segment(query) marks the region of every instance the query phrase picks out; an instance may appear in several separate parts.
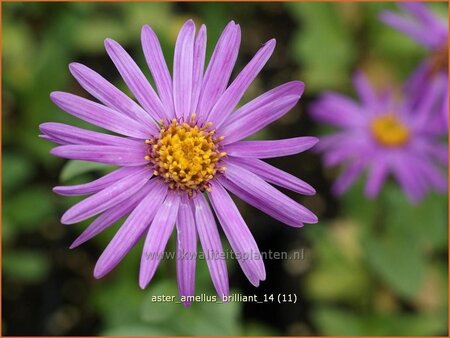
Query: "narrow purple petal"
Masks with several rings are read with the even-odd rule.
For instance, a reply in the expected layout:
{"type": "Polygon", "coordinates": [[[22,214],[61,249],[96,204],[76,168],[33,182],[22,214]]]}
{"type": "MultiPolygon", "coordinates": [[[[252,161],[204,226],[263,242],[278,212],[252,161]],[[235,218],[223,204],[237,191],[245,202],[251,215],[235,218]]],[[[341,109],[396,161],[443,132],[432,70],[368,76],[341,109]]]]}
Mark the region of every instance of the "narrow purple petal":
{"type": "Polygon", "coordinates": [[[379,193],[389,173],[389,169],[385,162],[379,161],[379,162],[371,164],[368,174],[367,181],[365,187],[365,195],[370,198],[375,198],[379,193]]]}
{"type": "Polygon", "coordinates": [[[148,164],[148,162],[145,158],[146,146],[143,144],[140,148],[127,147],[88,145],[64,145],[53,148],[50,153],[56,156],[68,159],[89,161],[94,162],[103,163],[120,166],[140,166],[148,164]]]}
{"type": "Polygon", "coordinates": [[[44,134],[59,141],[58,143],[63,142],[63,144],[108,145],[113,146],[136,147],[141,146],[143,142],[131,139],[97,132],[76,127],[60,123],[48,122],[46,123],[42,123],[39,127],[44,134]]]}
{"type": "MultiPolygon", "coordinates": [[[[196,265],[197,243],[196,225],[193,211],[193,207],[188,197],[184,194],[181,198],[176,225],[177,231],[177,282],[180,296],[193,296],[195,293],[195,275],[196,265]]],[[[186,307],[191,305],[191,301],[187,301],[183,303],[186,307]]]]}
{"type": "Polygon", "coordinates": [[[377,96],[375,91],[370,82],[364,73],[358,70],[353,77],[353,83],[359,97],[364,106],[368,108],[377,107],[379,99],[377,96]]]}
{"type": "Polygon", "coordinates": [[[138,241],[148,227],[165,198],[167,193],[168,186],[155,178],[155,184],[152,190],[139,204],[133,211],[115,235],[98,260],[94,269],[94,277],[99,279],[108,273],[116,266],[138,241]]]}
{"type": "Polygon", "coordinates": [[[150,115],[154,120],[164,119],[169,117],[169,115],[164,108],[159,98],[146,78],[138,66],[126,51],[115,41],[111,39],[105,39],[105,46],[106,50],[128,87],[141,105],[150,115]]]}
{"type": "Polygon", "coordinates": [[[264,264],[260,254],[259,249],[248,227],[231,198],[224,188],[218,182],[213,182],[211,187],[212,189],[209,195],[212,205],[233,250],[236,254],[240,265],[243,271],[249,280],[254,286],[258,286],[260,281],[265,280],[266,274],[264,264]]]}
{"type": "Polygon", "coordinates": [[[421,96],[417,106],[415,109],[417,116],[415,123],[420,127],[426,125],[433,117],[433,113],[439,109],[439,104],[444,101],[446,96],[448,99],[448,78],[445,74],[441,76],[436,76],[432,81],[428,81],[426,86],[421,92],[421,96]]]}
{"type": "Polygon", "coordinates": [[[203,81],[197,113],[201,118],[205,118],[217,100],[226,88],[231,75],[232,70],[236,61],[240,44],[240,26],[231,21],[226,27],[220,37],[215,48],[207,68],[203,81]]]}
{"type": "Polygon", "coordinates": [[[332,187],[332,192],[337,195],[343,194],[358,177],[365,167],[366,162],[362,160],[357,160],[348,166],[341,175],[337,178],[332,187]]]}
{"type": "Polygon", "coordinates": [[[152,172],[147,168],[143,168],[143,169],[131,175],[120,180],[97,193],[81,201],[73,206],[65,212],[61,219],[61,223],[66,224],[73,224],[85,220],[121,203],[140,190],[145,183],[152,177],[152,172]]]}
{"type": "Polygon", "coordinates": [[[411,170],[409,161],[404,161],[405,159],[403,155],[401,159],[400,157],[392,166],[394,176],[397,180],[411,202],[416,203],[420,201],[423,197],[425,193],[424,185],[420,178],[411,170]]]}
{"type": "Polygon", "coordinates": [[[233,143],[253,134],[260,130],[272,122],[278,119],[295,106],[301,95],[289,95],[273,101],[259,108],[244,116],[240,119],[232,123],[227,124],[219,134],[221,135],[225,135],[225,138],[222,143],[223,145],[233,143]]]}
{"type": "Polygon", "coordinates": [[[250,192],[240,186],[225,178],[222,177],[217,179],[226,189],[230,191],[242,200],[260,210],[270,216],[284,223],[293,227],[302,227],[305,225],[298,220],[294,220],[289,216],[284,215],[273,208],[269,204],[262,202],[250,192]]]}
{"type": "MultiPolygon", "coordinates": [[[[271,216],[284,222],[288,220],[287,224],[293,226],[301,226],[301,223],[317,223],[317,217],[309,210],[295,201],[288,197],[256,175],[245,169],[227,162],[226,165],[227,170],[224,175],[226,179],[219,178],[221,183],[228,189],[230,185],[225,182],[231,181],[234,185],[247,192],[247,194],[253,196],[253,200],[249,202],[245,199],[249,203],[265,212],[270,211],[271,216]]],[[[234,189],[229,189],[240,197],[241,194],[236,193],[234,189]]]]}
{"type": "Polygon", "coordinates": [[[70,114],[97,126],[128,136],[142,139],[146,139],[150,136],[152,131],[147,128],[142,124],[112,109],[105,106],[69,93],[59,92],[52,92],[50,96],[53,102],[60,108],[70,114]]]}
{"type": "Polygon", "coordinates": [[[222,149],[230,156],[249,158],[269,158],[285,156],[296,154],[307,150],[314,146],[318,142],[318,138],[314,137],[297,137],[288,139],[269,141],[242,141],[227,145],[222,149]]]}
{"type": "Polygon", "coordinates": [[[346,97],[339,94],[327,92],[329,93],[322,94],[318,100],[310,105],[309,110],[312,116],[316,121],[325,123],[339,127],[351,127],[364,124],[366,121],[365,111],[355,102],[349,98],[346,97]]]}
{"type": "Polygon", "coordinates": [[[439,21],[438,17],[433,14],[424,3],[416,2],[403,2],[398,4],[398,6],[409,12],[413,15],[419,20],[423,23],[432,26],[436,25],[436,22],[439,21]]]}
{"type": "Polygon", "coordinates": [[[195,29],[195,25],[192,20],[188,20],[181,29],[178,36],[175,47],[173,71],[173,92],[175,111],[176,116],[186,118],[191,115],[190,107],[191,107],[192,84],[193,80],[193,68],[195,29]]]}
{"type": "Polygon", "coordinates": [[[166,198],[158,210],[154,218],[147,234],[142,254],[141,261],[139,279],[139,286],[143,289],[147,286],[153,277],[160,262],[169,238],[172,233],[177,218],[180,201],[180,196],[176,193],[167,193],[166,198]]]}
{"type": "Polygon", "coordinates": [[[412,157],[411,160],[413,161],[416,168],[418,172],[417,176],[421,177],[426,181],[426,185],[431,187],[437,191],[443,193],[447,191],[447,186],[448,186],[446,177],[443,174],[436,166],[431,163],[427,162],[425,158],[416,157],[412,157]]]}
{"type": "Polygon", "coordinates": [[[264,66],[272,54],[276,45],[275,38],[267,42],[256,54],[253,58],[244,68],[219,99],[210,112],[208,117],[208,121],[211,121],[216,128],[220,126],[234,109],[241,99],[250,85],[264,66]]]}
{"type": "Polygon", "coordinates": [[[197,108],[202,87],[203,79],[203,75],[205,63],[206,47],[207,38],[206,31],[206,26],[202,25],[197,35],[194,46],[193,76],[191,104],[190,113],[197,113],[197,108]]]}
{"type": "Polygon", "coordinates": [[[411,20],[402,17],[389,11],[383,11],[380,15],[380,19],[386,24],[406,34],[419,43],[429,48],[434,48],[438,47],[441,42],[441,37],[437,35],[430,34],[430,32],[422,27],[422,26],[411,20]]]}
{"type": "Polygon", "coordinates": [[[38,135],[38,137],[44,140],[45,140],[62,145],[69,144],[66,142],[61,140],[54,137],[53,137],[46,135],[40,134],[42,135],[38,135]]]}
{"type": "Polygon", "coordinates": [[[259,176],[266,181],[270,183],[275,184],[281,187],[286,188],[304,195],[314,195],[316,192],[312,186],[300,179],[263,161],[258,159],[244,158],[230,158],[226,161],[230,161],[238,165],[259,176]]]}
{"type": "Polygon", "coordinates": [[[175,117],[174,116],[172,80],[166,63],[160,43],[154,31],[147,25],[142,27],[141,40],[143,50],[147,64],[150,69],[156,85],[160,99],[167,112],[169,118],[175,117]]]}
{"type": "Polygon", "coordinates": [[[270,90],[261,95],[247,103],[241,107],[228,118],[222,128],[239,120],[251,113],[255,110],[267,105],[268,104],[285,96],[298,95],[300,96],[304,90],[304,83],[299,81],[291,81],[270,90]]]}
{"type": "Polygon", "coordinates": [[[425,153],[426,153],[429,160],[427,160],[431,162],[435,160],[439,162],[439,163],[443,165],[447,165],[448,163],[448,146],[437,142],[424,142],[424,143],[420,145],[420,149],[425,153]]]}
{"type": "Polygon", "coordinates": [[[72,74],[83,88],[105,105],[117,111],[127,115],[133,119],[141,122],[155,134],[157,131],[157,127],[148,114],[135,102],[124,93],[105,79],[95,71],[79,63],[71,63],[69,67],[72,74]]]}
{"type": "Polygon", "coordinates": [[[68,186],[57,186],[53,188],[53,191],[58,194],[64,196],[69,196],[82,195],[96,193],[104,189],[118,181],[124,178],[139,172],[143,168],[137,167],[122,167],[96,180],[83,184],[68,186]]]}
{"type": "Polygon", "coordinates": [[[156,180],[151,180],[144,185],[137,193],[131,196],[123,202],[116,206],[107,210],[99,216],[81,233],[71,245],[70,250],[79,246],[92,238],[109,227],[136,208],[136,207],[142,200],[146,195],[150,193],[154,185],[156,180]]]}
{"type": "Polygon", "coordinates": [[[227,268],[223,250],[217,226],[211,210],[205,198],[202,194],[198,194],[192,199],[195,206],[195,216],[199,237],[214,286],[220,298],[229,294],[229,286],[227,268]]]}

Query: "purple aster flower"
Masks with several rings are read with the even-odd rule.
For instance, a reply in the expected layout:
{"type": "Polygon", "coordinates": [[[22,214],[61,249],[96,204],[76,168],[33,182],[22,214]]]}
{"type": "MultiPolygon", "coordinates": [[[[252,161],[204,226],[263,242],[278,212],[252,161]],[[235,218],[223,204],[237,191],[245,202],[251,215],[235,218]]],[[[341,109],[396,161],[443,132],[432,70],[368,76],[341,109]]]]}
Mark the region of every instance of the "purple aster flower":
{"type": "Polygon", "coordinates": [[[238,53],[240,42],[240,26],[231,21],[220,36],[205,72],[206,26],[202,26],[197,34],[193,20],[188,20],[181,29],[175,45],[173,75],[169,73],[157,36],[149,26],[144,26],[141,35],[144,54],[156,85],[156,92],[128,53],[116,41],[105,39],[106,50],[137,102],[128,97],[96,72],[78,63],[71,63],[70,71],[83,88],[97,99],[99,103],[64,92],[52,92],[51,99],[59,108],[76,117],[120,135],[105,134],[58,123],[41,123],[42,137],[58,144],[50,153],[63,158],[98,162],[119,166],[116,170],[94,181],[85,184],[55,187],[53,191],[64,196],[93,194],[67,210],[60,221],[66,225],[97,217],[70,247],[75,248],[102,231],[124,216],[128,217],[100,257],[94,269],[94,276],[99,279],[112,270],[141,238],[145,237],[139,276],[139,286],[145,289],[154,275],[170,236],[175,228],[177,233],[177,277],[180,296],[194,296],[197,236],[200,240],[215,289],[221,297],[229,293],[226,263],[215,219],[216,215],[244,273],[255,287],[266,277],[265,268],[256,243],[227,190],[271,216],[293,227],[301,227],[305,223],[317,223],[317,218],[313,213],[269,184],[274,184],[310,196],[316,192],[309,184],[268,164],[260,159],[296,154],[311,148],[318,140],[313,137],[299,137],[281,140],[242,141],[287,113],[299,101],[305,85],[298,81],[289,82],[267,92],[239,108],[237,106],[247,89],[268,60],[275,48],[275,40],[268,40],[228,86],[229,81],[238,53]]]}
{"type": "Polygon", "coordinates": [[[390,90],[380,94],[375,92],[365,76],[358,72],[354,78],[354,86],[358,96],[359,102],[336,93],[325,93],[311,107],[311,113],[316,120],[340,128],[340,131],[322,138],[317,150],[322,152],[325,165],[331,166],[342,164],[346,167],[334,184],[333,190],[337,195],[345,192],[361,173],[367,169],[367,181],[365,187],[365,195],[370,198],[376,198],[388,175],[392,174],[412,202],[418,202],[429,190],[446,191],[447,183],[440,167],[447,163],[447,146],[440,142],[439,131],[426,123],[442,96],[447,94],[445,79],[441,77],[428,88],[418,107],[411,102],[415,99],[407,96],[401,101],[393,99],[390,90]]]}
{"type": "MultiPolygon", "coordinates": [[[[429,57],[422,62],[413,73],[411,77],[407,82],[406,90],[410,92],[410,95],[416,97],[416,104],[420,104],[422,94],[432,81],[441,81],[436,78],[444,75],[447,80],[447,89],[448,87],[448,21],[434,14],[425,4],[417,2],[405,2],[398,5],[410,16],[408,17],[396,14],[390,11],[383,11],[380,16],[381,20],[385,23],[406,34],[423,46],[429,51],[429,57]]],[[[441,109],[437,111],[442,114],[435,119],[433,118],[435,124],[441,127],[442,132],[447,132],[448,120],[448,95],[441,101],[441,109]],[[442,117],[446,123],[442,123],[442,117]]]]}

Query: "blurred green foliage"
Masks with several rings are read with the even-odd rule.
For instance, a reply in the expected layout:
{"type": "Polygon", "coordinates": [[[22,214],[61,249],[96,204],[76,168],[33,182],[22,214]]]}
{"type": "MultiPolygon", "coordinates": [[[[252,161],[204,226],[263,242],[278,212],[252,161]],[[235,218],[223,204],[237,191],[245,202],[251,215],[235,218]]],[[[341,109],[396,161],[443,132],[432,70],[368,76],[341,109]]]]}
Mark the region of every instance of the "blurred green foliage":
{"type": "MultiPolygon", "coordinates": [[[[311,334],[332,335],[447,335],[447,196],[432,195],[418,205],[411,206],[395,184],[390,183],[376,201],[362,199],[362,181],[355,185],[345,197],[337,200],[329,196],[328,188],[336,173],[320,168],[317,157],[311,157],[311,161],[289,160],[287,168],[299,177],[304,175],[319,188],[317,198],[304,198],[319,215],[321,223],[288,233],[291,246],[300,238],[307,245],[311,253],[299,275],[289,275],[289,268],[285,272],[301,292],[301,313],[289,303],[278,309],[264,304],[264,310],[252,315],[242,303],[219,304],[195,303],[187,310],[181,304],[151,302],[152,295],[177,293],[174,262],[163,262],[153,282],[147,290],[139,290],[136,279],[141,245],[134,249],[108,278],[96,282],[91,275],[96,259],[119,226],[119,222],[81,248],[71,251],[66,248],[87,223],[70,227],[61,225],[58,220],[64,210],[80,198],[57,198],[50,189],[55,185],[87,182],[112,169],[105,166],[77,161],[66,162],[48,154],[52,144],[38,138],[38,124],[47,121],[60,121],[83,127],[88,125],[59,111],[48,99],[52,90],[63,90],[85,95],[69,74],[67,66],[72,61],[82,62],[102,73],[116,85],[128,93],[104,51],[103,40],[107,37],[114,38],[126,47],[141,66],[146,65],[140,47],[140,30],[143,24],[151,24],[160,38],[168,64],[172,62],[173,45],[179,28],[185,19],[192,17],[198,24],[205,23],[208,29],[208,56],[225,24],[232,19],[241,24],[243,36],[238,69],[267,38],[275,37],[278,41],[277,51],[246,97],[251,97],[280,83],[298,78],[306,83],[306,92],[296,111],[307,112],[307,103],[323,89],[351,93],[350,75],[357,68],[364,68],[377,84],[390,84],[398,88],[426,52],[406,37],[381,24],[376,17],[380,9],[396,9],[393,3],[289,3],[285,4],[191,3],[105,3],[3,3],[3,147],[2,164],[3,218],[4,332],[8,335],[234,335],[311,334]],[[274,311],[280,311],[290,322],[266,322],[274,311]],[[28,310],[38,314],[31,319],[28,310]]],[[[257,136],[268,138],[286,137],[287,132],[315,135],[319,130],[303,113],[300,120],[292,113],[277,123],[257,136]]],[[[198,261],[196,293],[215,294],[204,262],[198,261]]],[[[249,224],[263,219],[262,214],[239,203],[240,207],[249,224]]],[[[268,231],[270,240],[279,223],[270,221],[267,231],[263,223],[251,228],[254,233],[268,231]]],[[[446,17],[446,6],[438,3],[431,5],[446,17]]],[[[271,283],[281,282],[282,275],[267,275],[271,283]]],[[[228,264],[232,273],[240,268],[234,260],[228,264]]],[[[282,265],[276,262],[265,262],[273,268],[282,265]]],[[[233,292],[244,292],[236,287],[233,292]]],[[[246,278],[239,273],[238,280],[246,278]]]]}

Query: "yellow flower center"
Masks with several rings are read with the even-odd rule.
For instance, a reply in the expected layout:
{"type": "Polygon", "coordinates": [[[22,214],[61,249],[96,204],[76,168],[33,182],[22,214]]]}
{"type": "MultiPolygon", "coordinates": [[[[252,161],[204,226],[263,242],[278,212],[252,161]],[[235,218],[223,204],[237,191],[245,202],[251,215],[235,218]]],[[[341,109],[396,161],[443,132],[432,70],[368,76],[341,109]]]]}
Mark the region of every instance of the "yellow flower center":
{"type": "Polygon", "coordinates": [[[377,117],[372,121],[371,128],[372,133],[377,142],[382,145],[392,147],[396,147],[400,146],[404,144],[409,140],[410,134],[409,129],[397,117],[392,114],[388,114],[383,116],[377,117]]]}
{"type": "Polygon", "coordinates": [[[185,191],[191,196],[196,191],[202,191],[209,190],[209,186],[208,182],[215,176],[217,172],[223,172],[225,168],[219,166],[219,161],[226,153],[220,152],[218,144],[224,137],[214,138],[215,130],[210,131],[211,123],[207,123],[200,127],[194,123],[195,117],[193,113],[190,123],[180,122],[175,119],[167,126],[162,127],[158,136],[154,138],[144,141],[149,145],[148,154],[146,158],[154,166],[154,174],[158,175],[166,181],[172,189],[179,189],[185,191]]]}

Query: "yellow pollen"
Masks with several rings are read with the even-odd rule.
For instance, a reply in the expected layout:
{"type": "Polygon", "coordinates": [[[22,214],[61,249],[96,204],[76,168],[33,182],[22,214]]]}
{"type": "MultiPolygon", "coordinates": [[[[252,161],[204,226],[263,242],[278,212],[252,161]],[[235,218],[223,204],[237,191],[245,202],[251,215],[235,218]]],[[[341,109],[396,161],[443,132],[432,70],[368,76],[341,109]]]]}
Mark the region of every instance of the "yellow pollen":
{"type": "Polygon", "coordinates": [[[179,122],[175,119],[167,126],[162,126],[159,135],[152,139],[144,141],[149,146],[146,159],[153,163],[154,173],[166,181],[171,189],[178,189],[186,191],[191,197],[195,191],[209,191],[209,181],[215,176],[217,172],[224,172],[223,167],[218,164],[221,158],[227,155],[225,152],[221,152],[217,143],[222,139],[212,137],[215,134],[207,129],[213,124],[209,122],[200,127],[194,124],[195,114],[191,115],[190,123],[183,122],[179,122]]]}
{"type": "Polygon", "coordinates": [[[388,114],[383,116],[377,117],[372,121],[371,128],[372,133],[377,142],[384,146],[393,147],[397,147],[405,144],[409,139],[410,133],[407,127],[396,117],[392,114],[388,114]]]}

